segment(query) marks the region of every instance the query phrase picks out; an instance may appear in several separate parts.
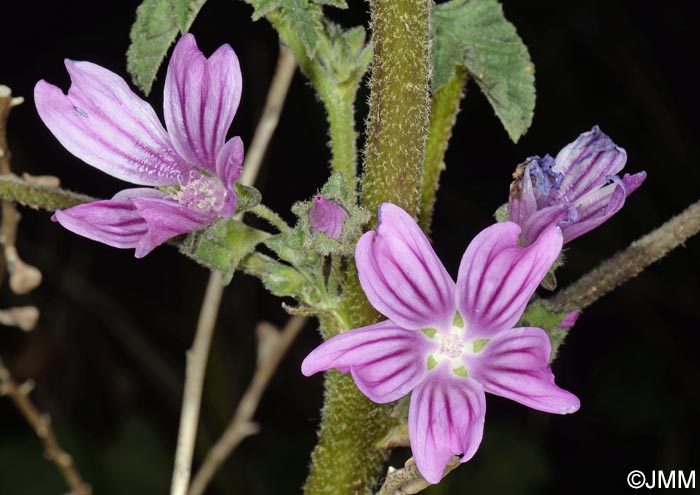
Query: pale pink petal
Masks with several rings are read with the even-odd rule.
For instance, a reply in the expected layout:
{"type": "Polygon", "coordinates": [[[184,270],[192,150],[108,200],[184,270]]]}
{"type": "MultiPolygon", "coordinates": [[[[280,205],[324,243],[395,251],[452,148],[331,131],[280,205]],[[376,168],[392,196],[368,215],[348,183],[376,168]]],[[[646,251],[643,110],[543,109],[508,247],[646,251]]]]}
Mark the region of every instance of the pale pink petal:
{"type": "Polygon", "coordinates": [[[148,227],[145,221],[128,198],[128,193],[122,191],[112,199],[93,202],[79,205],[63,210],[57,210],[51,218],[71,232],[113,247],[126,249],[135,247],[147,232],[148,227]]]}
{"type": "Polygon", "coordinates": [[[148,224],[148,232],[144,235],[136,246],[135,257],[140,258],[146,255],[156,247],[162,244],[172,237],[194,231],[212,223],[215,219],[215,214],[208,212],[201,212],[185,207],[170,199],[165,199],[145,197],[136,197],[131,199],[138,212],[148,224]]]}
{"type": "Polygon", "coordinates": [[[342,372],[351,372],[357,386],[371,400],[378,403],[391,402],[405,395],[427,376],[427,354],[436,347],[435,343],[420,332],[403,329],[388,320],[377,324],[344,332],[326,341],[309,354],[302,363],[302,373],[307,376],[331,369],[337,369],[342,372]]]}
{"type": "Polygon", "coordinates": [[[170,59],[165,82],[164,103],[165,122],[175,148],[181,156],[194,166],[216,173],[217,156],[225,141],[226,135],[236,112],[241,97],[242,81],[238,60],[232,48],[228,44],[222,45],[208,60],[199,49],[193,35],[185,34],[179,40],[170,59]]]}
{"type": "Polygon", "coordinates": [[[486,392],[505,397],[537,410],[558,414],[572,413],[579,409],[580,401],[576,396],[558,387],[554,382],[554,376],[548,364],[550,355],[550,342],[546,333],[540,328],[524,327],[498,333],[479,353],[465,357],[465,363],[471,377],[481,382],[486,392]]]}
{"type": "Polygon", "coordinates": [[[532,295],[560,253],[562,245],[562,234],[557,226],[549,226],[531,246],[524,248],[517,247],[520,228],[517,224],[510,222],[503,222],[492,225],[481,232],[469,245],[462,259],[459,270],[456,294],[456,304],[466,324],[466,335],[469,339],[490,338],[499,332],[512,328],[519,319],[532,295]]]}
{"type": "Polygon", "coordinates": [[[241,138],[237,136],[231,139],[222,147],[218,153],[216,161],[216,174],[219,178],[226,189],[226,194],[223,207],[219,213],[220,217],[227,217],[234,213],[237,203],[237,198],[234,185],[235,181],[240,177],[242,167],[244,159],[244,147],[241,138]]]}
{"type": "Polygon", "coordinates": [[[409,435],[412,451],[418,469],[425,479],[431,483],[438,483],[450,458],[455,455],[462,455],[460,462],[465,462],[473,457],[482,440],[486,407],[485,396],[482,385],[474,379],[454,376],[446,365],[430,372],[429,378],[415,388],[412,394],[409,407],[409,435]]]}
{"type": "Polygon", "coordinates": [[[370,302],[377,310],[402,327],[412,329],[432,327],[444,330],[449,329],[455,313],[454,298],[454,283],[435,253],[419,226],[404,210],[390,203],[385,203],[379,206],[379,222],[376,230],[365,233],[357,244],[355,256],[361,285],[370,302]]]}
{"type": "Polygon", "coordinates": [[[114,177],[136,184],[154,186],[177,185],[179,176],[186,176],[191,168],[179,157],[173,148],[167,135],[151,106],[131,91],[123,79],[110,71],[92,63],[66,60],[65,64],[73,82],[66,96],[60,88],[39,80],[35,88],[35,103],[40,117],[54,135],[68,151],[87,163],[114,177]]]}

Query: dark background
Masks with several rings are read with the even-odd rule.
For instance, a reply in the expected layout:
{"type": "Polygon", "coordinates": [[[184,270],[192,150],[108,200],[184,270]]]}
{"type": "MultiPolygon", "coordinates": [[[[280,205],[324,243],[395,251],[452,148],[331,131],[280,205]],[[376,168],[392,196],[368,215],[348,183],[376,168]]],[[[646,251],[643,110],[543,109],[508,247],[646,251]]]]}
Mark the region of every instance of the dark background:
{"type": "MultiPolygon", "coordinates": [[[[528,155],[554,153],[596,123],[629,153],[628,173],[646,169],[649,179],[610,222],[569,245],[569,262],[558,274],[565,285],[700,197],[698,97],[696,71],[698,14],[694,2],[681,0],[650,9],[635,0],[573,2],[504,0],[505,12],[529,47],[537,72],[537,107],[532,129],[517,145],[511,142],[474,84],[470,84],[449,152],[432,231],[436,250],[453,275],[468,240],[492,221],[491,213],[506,200],[512,169],[528,155]]],[[[20,297],[0,288],[0,307],[35,303],[42,311],[40,323],[32,334],[0,327],[0,351],[17,377],[37,380],[33,400],[53,417],[61,442],[75,457],[81,472],[99,494],[165,494],[168,490],[178,424],[185,351],[191,342],[208,273],[167,246],[159,248],[145,259],[77,237],[49,221],[48,213],[24,210],[17,246],[23,259],[43,270],[44,284],[32,294],[20,297]]],[[[698,352],[700,321],[700,241],[695,239],[583,313],[553,366],[559,384],[581,397],[582,409],[573,416],[550,416],[489,395],[485,437],[479,453],[430,493],[588,493],[605,487],[617,492],[628,490],[625,479],[630,469],[700,469],[700,405],[698,352]]],[[[69,81],[62,58],[92,61],[125,75],[125,55],[137,1],[3,2],[0,12],[0,81],[28,100],[11,115],[9,134],[15,172],[59,175],[65,187],[101,197],[109,197],[124,185],[85,165],[65,151],[38,119],[32,100],[33,85],[42,77],[67,89],[69,81]]],[[[263,431],[243,443],[222,470],[209,494],[295,494],[303,483],[319,417],[321,378],[304,379],[298,370],[301,360],[320,340],[310,323],[292,348],[266,394],[257,415],[263,431]]],[[[286,318],[277,299],[266,294],[256,280],[237,275],[225,294],[208,370],[197,456],[201,457],[226,424],[251,375],[254,363],[254,326],[262,318],[281,325],[286,318]]],[[[327,177],[326,127],[322,112],[306,80],[297,74],[258,184],[266,203],[291,220],[290,204],[313,194],[327,177]]],[[[210,0],[191,29],[206,54],[227,41],[241,59],[244,81],[243,101],[231,130],[249,144],[275,66],[277,36],[265,21],[251,22],[249,5],[231,0],[210,0]]],[[[6,398],[0,398],[0,494],[53,494],[67,491],[55,467],[44,459],[39,442],[6,398]]],[[[367,21],[367,3],[351,0],[351,11],[333,16],[348,25],[367,21]]],[[[149,100],[161,114],[163,70],[149,100]]],[[[399,451],[393,464],[402,463],[409,452],[399,451]]]]}

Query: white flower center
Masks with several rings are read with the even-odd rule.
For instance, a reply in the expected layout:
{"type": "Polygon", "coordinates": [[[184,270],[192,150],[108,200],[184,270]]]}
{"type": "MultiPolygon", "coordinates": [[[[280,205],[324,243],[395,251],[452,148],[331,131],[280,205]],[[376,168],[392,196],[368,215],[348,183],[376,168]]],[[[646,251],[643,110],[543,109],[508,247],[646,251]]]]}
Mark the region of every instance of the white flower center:
{"type": "Polygon", "coordinates": [[[460,335],[457,334],[452,332],[446,335],[442,335],[440,339],[440,346],[439,353],[448,358],[452,359],[460,357],[464,348],[464,343],[460,335]]]}
{"type": "Polygon", "coordinates": [[[172,195],[173,199],[185,207],[202,212],[218,211],[222,208],[226,192],[224,188],[217,178],[210,177],[191,171],[189,181],[185,184],[180,183],[180,189],[172,195]]]}

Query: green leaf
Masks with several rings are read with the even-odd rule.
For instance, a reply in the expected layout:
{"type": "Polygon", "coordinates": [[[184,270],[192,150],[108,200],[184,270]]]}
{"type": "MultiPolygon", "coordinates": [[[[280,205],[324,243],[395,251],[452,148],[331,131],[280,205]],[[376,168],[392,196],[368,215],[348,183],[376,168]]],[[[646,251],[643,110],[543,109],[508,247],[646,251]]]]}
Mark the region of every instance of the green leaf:
{"type": "Polygon", "coordinates": [[[313,59],[319,40],[323,33],[322,18],[322,10],[319,4],[331,4],[337,6],[344,4],[344,0],[315,0],[315,4],[308,0],[244,0],[254,8],[253,20],[257,20],[273,12],[278,10],[283,22],[289,25],[290,30],[296,35],[303,45],[308,56],[313,59]]]}
{"type": "Polygon", "coordinates": [[[504,17],[501,5],[495,0],[452,0],[433,7],[433,42],[432,57],[433,71],[432,88],[433,92],[444,86],[455,73],[455,66],[463,65],[484,93],[510,137],[515,143],[527,130],[532,123],[535,101],[534,70],[527,48],[518,35],[514,26],[504,17]]]}
{"type": "Polygon", "coordinates": [[[256,21],[273,11],[277,9],[283,5],[285,0],[246,0],[254,9],[252,19],[256,21]]]}
{"type": "Polygon", "coordinates": [[[158,70],[165,57],[168,50],[175,40],[178,34],[187,32],[206,0],[144,0],[136,12],[136,20],[133,25],[130,34],[131,43],[127,52],[127,69],[136,85],[143,90],[145,94],[149,93],[158,70]]]}
{"type": "Polygon", "coordinates": [[[342,9],[347,9],[348,7],[346,0],[313,0],[315,4],[326,5],[342,9]]]}
{"type": "Polygon", "coordinates": [[[223,219],[203,230],[191,233],[180,247],[180,251],[208,268],[218,270],[223,274],[226,283],[230,282],[234,272],[240,262],[245,256],[253,251],[257,245],[269,237],[269,233],[255,229],[233,219],[223,219]]]}
{"type": "Polygon", "coordinates": [[[303,44],[310,58],[312,59],[316,50],[319,38],[323,31],[321,20],[322,12],[320,7],[305,0],[286,0],[283,4],[281,12],[296,32],[303,44]]]}

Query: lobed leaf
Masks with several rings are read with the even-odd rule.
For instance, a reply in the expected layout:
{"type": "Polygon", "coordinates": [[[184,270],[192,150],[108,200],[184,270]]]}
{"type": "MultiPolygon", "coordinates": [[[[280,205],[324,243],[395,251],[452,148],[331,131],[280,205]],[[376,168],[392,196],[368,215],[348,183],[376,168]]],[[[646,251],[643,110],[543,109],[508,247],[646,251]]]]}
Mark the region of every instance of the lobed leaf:
{"type": "Polygon", "coordinates": [[[527,130],[531,124],[534,112],[535,99],[534,68],[526,46],[518,35],[515,28],[505,17],[501,6],[497,0],[452,0],[433,7],[432,92],[436,91],[446,84],[455,73],[455,66],[463,65],[483,92],[512,140],[516,142],[527,130]]]}
{"type": "Polygon", "coordinates": [[[178,34],[187,32],[206,0],[144,0],[136,10],[136,19],[132,27],[130,34],[131,43],[127,52],[127,69],[135,84],[146,94],[150,92],[158,70],[164,59],[168,50],[175,40],[178,34]]]}

